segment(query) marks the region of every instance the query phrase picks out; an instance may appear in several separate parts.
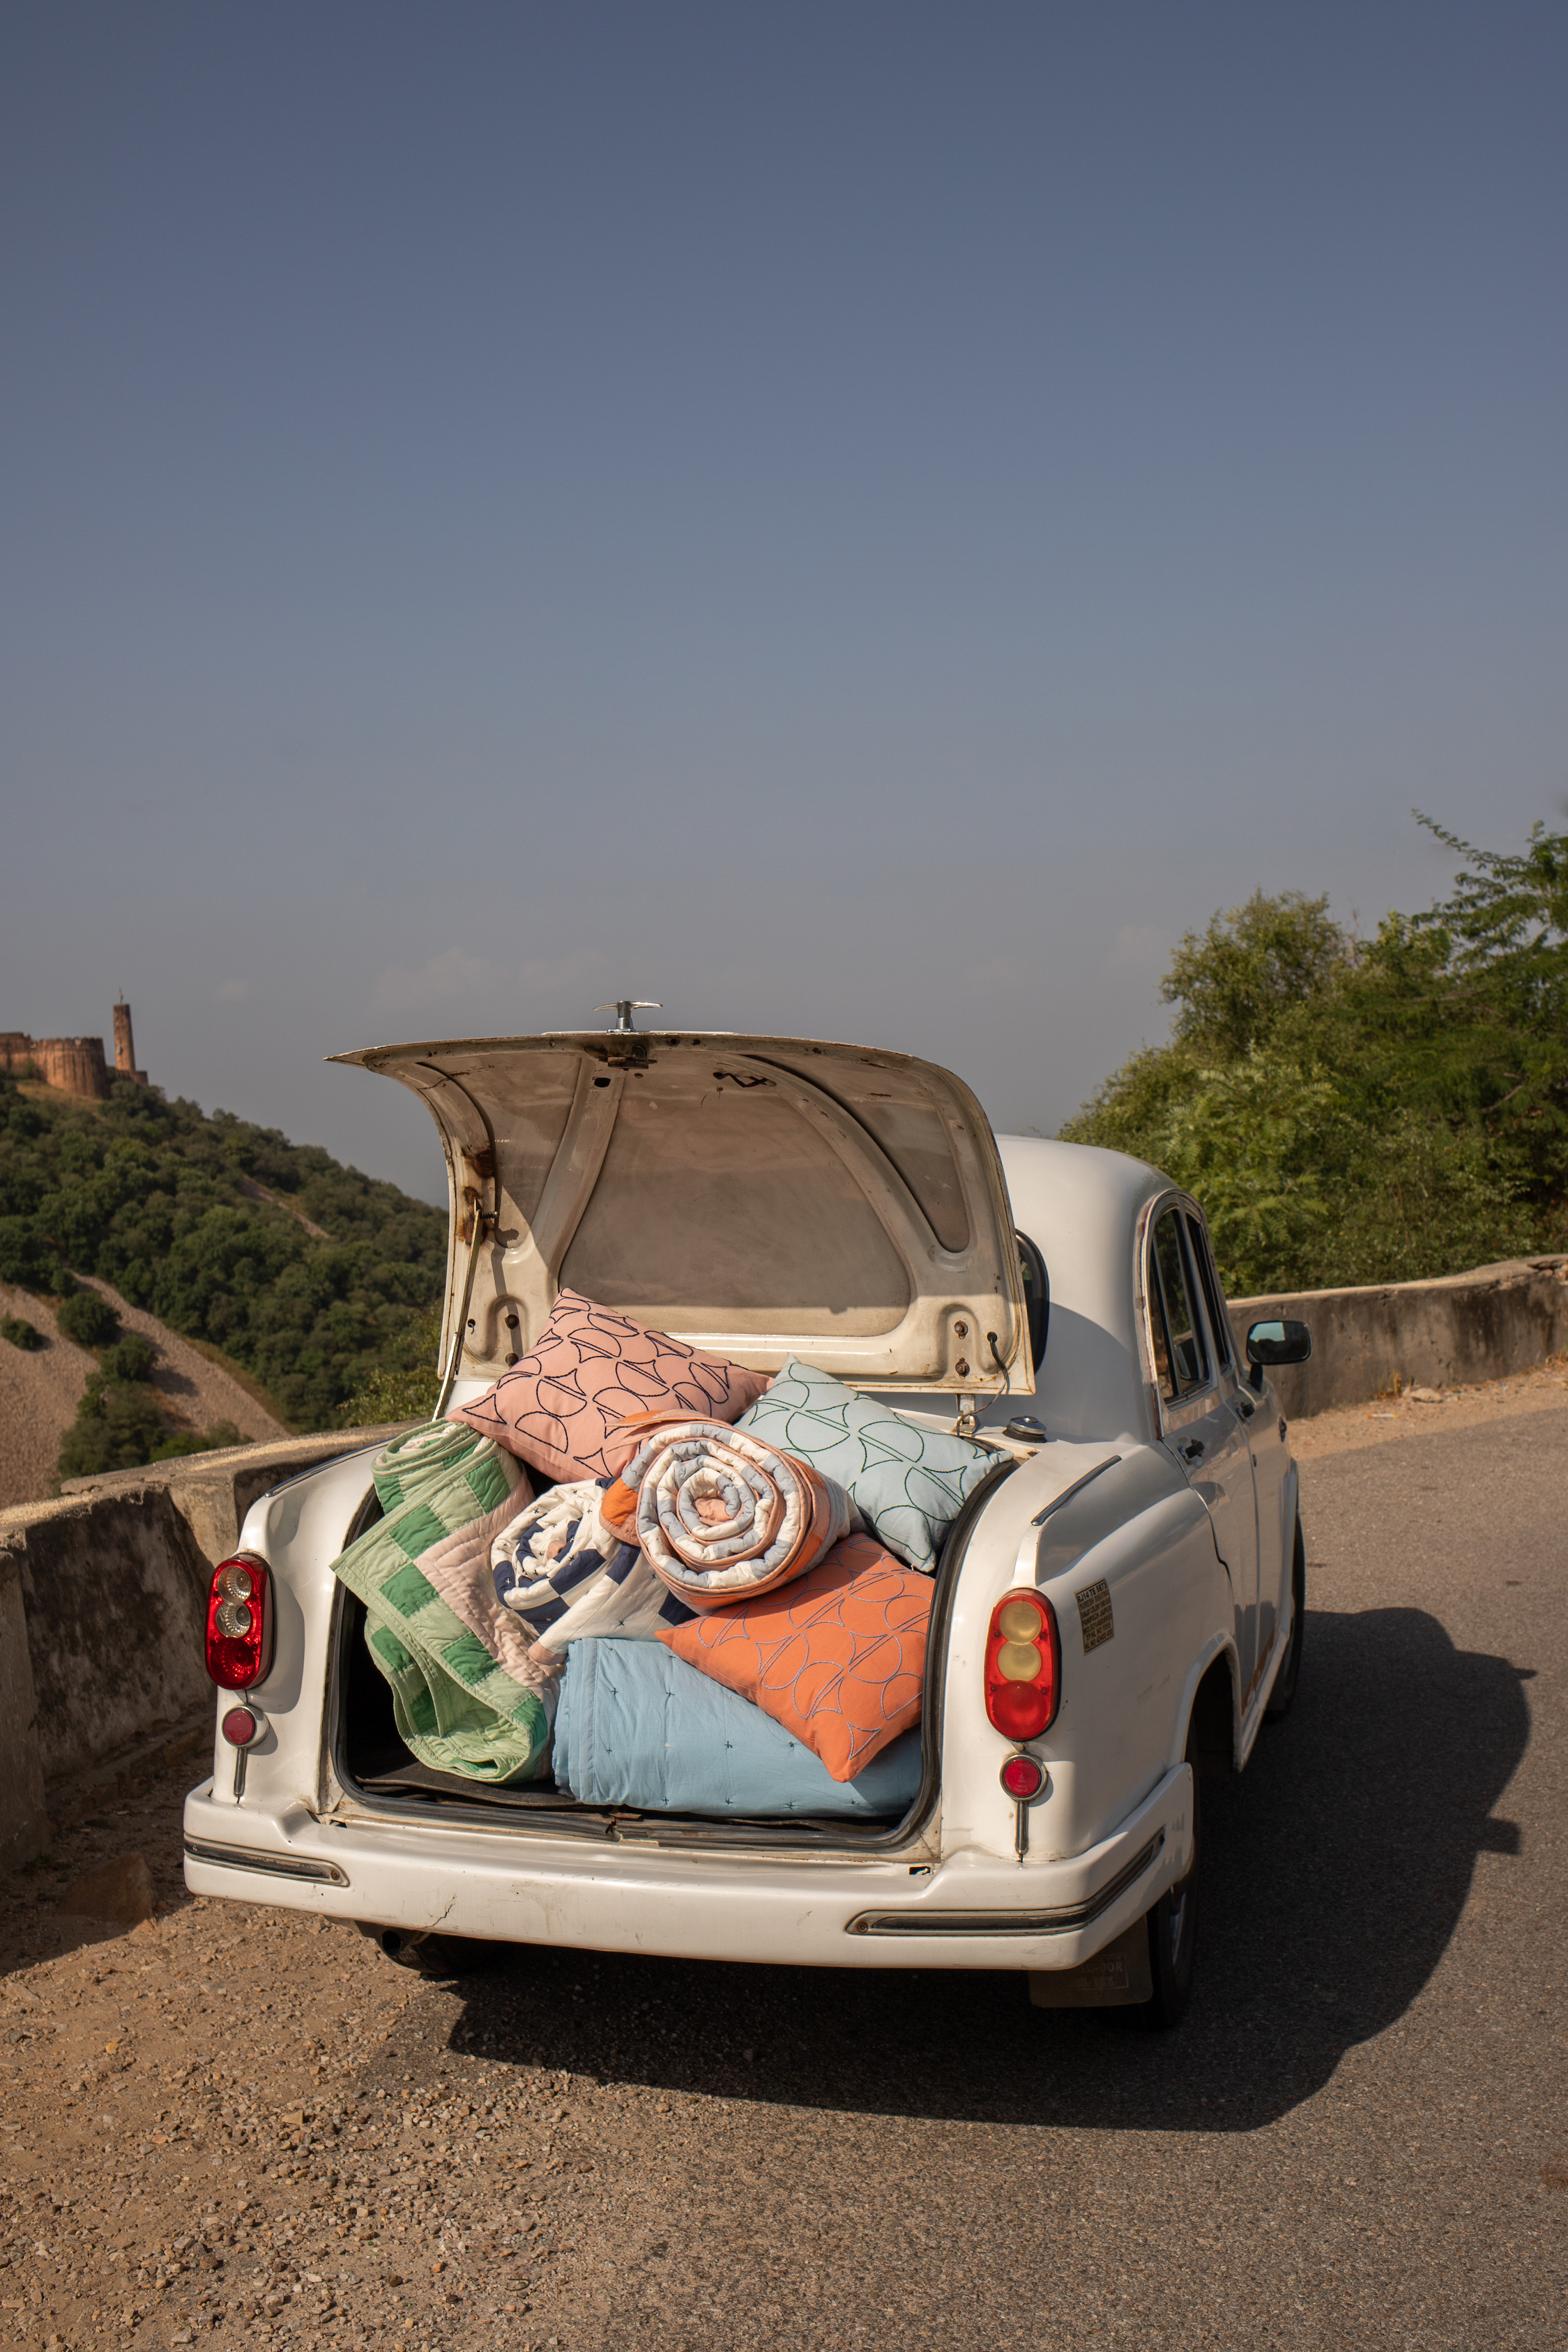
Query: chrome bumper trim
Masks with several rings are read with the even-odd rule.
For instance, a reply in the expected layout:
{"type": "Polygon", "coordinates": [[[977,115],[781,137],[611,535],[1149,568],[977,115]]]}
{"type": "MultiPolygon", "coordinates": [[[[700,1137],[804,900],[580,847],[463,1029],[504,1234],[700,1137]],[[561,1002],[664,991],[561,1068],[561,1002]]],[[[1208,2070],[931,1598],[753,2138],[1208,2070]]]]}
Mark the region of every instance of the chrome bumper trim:
{"type": "Polygon", "coordinates": [[[236,1868],[268,1874],[321,1882],[341,1886],[350,1884],[345,1872],[330,1862],[280,1855],[241,1847],[214,1844],[185,1839],[183,1849],[187,1859],[210,1864],[236,1868]]]}
{"type": "Polygon", "coordinates": [[[866,1936],[929,1937],[979,1935],[1029,1937],[1063,1933],[1085,1927],[1104,1913],[1151,1865],[1166,1842],[1163,1827],[1103,1888],[1076,1905],[1043,1911],[878,1911],[859,1913],[846,1924],[846,1933],[866,1936]]]}

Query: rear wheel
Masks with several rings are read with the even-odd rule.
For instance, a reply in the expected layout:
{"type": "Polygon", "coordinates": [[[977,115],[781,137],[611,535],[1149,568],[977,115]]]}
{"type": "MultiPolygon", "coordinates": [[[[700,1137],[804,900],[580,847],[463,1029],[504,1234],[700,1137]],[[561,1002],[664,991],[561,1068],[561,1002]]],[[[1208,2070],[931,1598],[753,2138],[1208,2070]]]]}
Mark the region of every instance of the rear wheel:
{"type": "Polygon", "coordinates": [[[1279,1721],[1288,1713],[1294,1697],[1299,1675],[1304,1624],[1305,1590],[1304,1540],[1299,1516],[1295,1524],[1291,1584],[1291,1628],[1286,1654],[1279,1670],[1263,1714],[1265,1721],[1279,1721]]]}
{"type": "Polygon", "coordinates": [[[1200,1852],[1200,1804],[1196,1732],[1189,1735],[1186,1759],[1192,1769],[1193,1835],[1191,1858],[1186,1874],[1162,1895],[1146,1915],[1145,1924],[1148,1937],[1152,1995],[1136,2012],[1150,2030],[1170,2030],[1179,2022],[1188,2004],[1193,1985],[1196,1943],[1197,1868],[1200,1852]]]}

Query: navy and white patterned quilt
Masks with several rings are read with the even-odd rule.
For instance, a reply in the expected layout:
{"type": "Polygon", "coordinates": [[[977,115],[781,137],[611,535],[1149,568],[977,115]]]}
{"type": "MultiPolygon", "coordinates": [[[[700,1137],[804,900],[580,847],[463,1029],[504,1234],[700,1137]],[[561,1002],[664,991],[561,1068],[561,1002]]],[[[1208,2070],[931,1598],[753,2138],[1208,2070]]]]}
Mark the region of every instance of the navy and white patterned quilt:
{"type": "Polygon", "coordinates": [[[525,1625],[532,1638],[531,1659],[559,1666],[569,1643],[589,1635],[652,1640],[662,1631],[685,1622],[695,1613],[671,1592],[637,1546],[622,1542],[604,1527],[598,1504],[611,1482],[585,1480],[556,1486],[532,1502],[501,1530],[491,1545],[490,1560],[497,1600],[525,1625]]]}

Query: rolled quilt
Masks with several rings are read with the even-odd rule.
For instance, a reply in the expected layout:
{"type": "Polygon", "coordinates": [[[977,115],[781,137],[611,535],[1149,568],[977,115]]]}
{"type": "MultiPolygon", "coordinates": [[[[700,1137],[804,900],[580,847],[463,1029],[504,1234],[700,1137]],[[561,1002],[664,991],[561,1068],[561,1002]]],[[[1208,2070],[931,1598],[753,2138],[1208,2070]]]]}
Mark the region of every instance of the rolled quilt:
{"type": "Polygon", "coordinates": [[[526,1485],[515,1457],[460,1424],[440,1422],[392,1441],[373,1461],[371,1475],[384,1515],[338,1559],[333,1572],[366,1605],[366,1647],[391,1688],[398,1733],[415,1758],[434,1769],[499,1783],[534,1775],[550,1736],[554,1682],[528,1663],[526,1640],[497,1605],[487,1563],[490,1542],[515,1510],[517,1488],[526,1485]],[[517,1654],[517,1672],[501,1665],[494,1648],[497,1618],[517,1654]]]}
{"type": "Polygon", "coordinates": [[[653,1640],[660,1632],[687,1621],[693,1613],[659,1578],[635,1541],[624,1542],[604,1524],[600,1507],[611,1481],[582,1480],[556,1486],[515,1516],[493,1539],[489,1555],[496,1599],[528,1643],[530,1664],[548,1672],[559,1671],[570,1642],[589,1635],[653,1640]]]}
{"type": "Polygon", "coordinates": [[[684,1420],[653,1431],[603,1497],[600,1511],[609,1529],[636,1542],[664,1583],[695,1611],[704,1612],[779,1587],[806,1573],[858,1522],[846,1492],[803,1462],[725,1423],[684,1420]]]}

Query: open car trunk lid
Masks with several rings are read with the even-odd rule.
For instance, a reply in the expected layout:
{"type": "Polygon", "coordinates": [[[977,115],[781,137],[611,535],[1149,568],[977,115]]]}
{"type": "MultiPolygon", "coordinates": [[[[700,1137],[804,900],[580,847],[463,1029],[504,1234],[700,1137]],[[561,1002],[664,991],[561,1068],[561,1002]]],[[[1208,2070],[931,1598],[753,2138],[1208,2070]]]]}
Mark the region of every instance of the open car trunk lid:
{"type": "Polygon", "coordinates": [[[330,1058],[389,1074],[423,1096],[445,1146],[453,1209],[441,1362],[449,1364],[457,1322],[465,1324],[459,1378],[493,1380],[537,1339],[561,1287],[758,1370],[775,1370],[793,1353],[852,1384],[985,1395],[1033,1389],[1022,1278],[1000,1160],[988,1121],[970,1090],[950,1072],[908,1055],[839,1044],[769,1036],[611,1032],[388,1045],[330,1058]]]}

